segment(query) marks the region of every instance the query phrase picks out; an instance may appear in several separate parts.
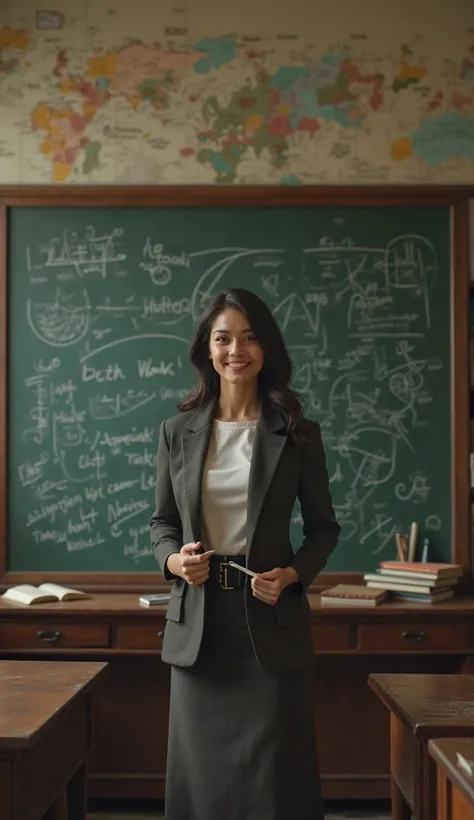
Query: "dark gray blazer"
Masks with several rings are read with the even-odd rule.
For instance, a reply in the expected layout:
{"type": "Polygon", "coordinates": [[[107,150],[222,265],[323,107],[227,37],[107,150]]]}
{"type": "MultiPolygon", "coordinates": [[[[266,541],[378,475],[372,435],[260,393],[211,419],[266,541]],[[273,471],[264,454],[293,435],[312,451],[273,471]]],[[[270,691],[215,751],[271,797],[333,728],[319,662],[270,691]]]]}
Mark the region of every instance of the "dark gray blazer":
{"type": "MultiPolygon", "coordinates": [[[[246,585],[245,598],[248,627],[258,661],[266,671],[281,672],[303,666],[311,660],[310,609],[305,590],[323,567],[337,543],[340,529],[334,515],[319,424],[305,419],[301,425],[305,441],[295,442],[286,434],[282,417],[278,414],[261,415],[257,429],[250,471],[247,520],[248,568],[260,572],[290,565],[295,568],[301,583],[287,587],[274,607],[254,597],[248,580],[246,585]],[[296,497],[300,500],[304,526],[304,540],[295,555],[290,542],[289,529],[296,497]]],[[[187,411],[164,422],[160,430],[157,464],[156,509],[150,520],[152,547],[167,580],[175,579],[171,589],[172,597],[167,610],[162,656],[164,661],[179,666],[193,666],[199,653],[204,623],[205,585],[193,586],[169,573],[165,563],[171,553],[180,551],[184,543],[202,540],[201,506],[202,476],[212,430],[215,407],[210,405],[197,411],[187,411]]]]}

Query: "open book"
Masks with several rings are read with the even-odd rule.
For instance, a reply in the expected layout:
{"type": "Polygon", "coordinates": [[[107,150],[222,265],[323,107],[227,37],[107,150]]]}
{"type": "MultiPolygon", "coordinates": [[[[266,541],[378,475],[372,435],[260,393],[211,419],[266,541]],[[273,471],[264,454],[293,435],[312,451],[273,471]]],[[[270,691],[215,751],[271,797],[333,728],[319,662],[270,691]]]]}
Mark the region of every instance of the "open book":
{"type": "Polygon", "coordinates": [[[19,585],[9,588],[1,597],[6,600],[27,605],[46,602],[65,601],[88,598],[87,594],[81,591],[69,588],[53,583],[43,583],[37,587],[27,584],[19,585]]]}

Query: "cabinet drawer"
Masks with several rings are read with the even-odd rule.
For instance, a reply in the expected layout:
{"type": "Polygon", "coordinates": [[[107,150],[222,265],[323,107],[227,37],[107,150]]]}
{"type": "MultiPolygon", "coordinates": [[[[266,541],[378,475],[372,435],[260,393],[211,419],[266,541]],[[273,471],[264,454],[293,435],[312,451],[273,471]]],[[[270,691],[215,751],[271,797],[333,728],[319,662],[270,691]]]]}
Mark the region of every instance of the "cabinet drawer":
{"type": "Polygon", "coordinates": [[[315,652],[322,651],[334,651],[348,649],[350,646],[350,628],[348,624],[342,624],[324,625],[312,624],[312,639],[313,649],[315,652]]]}
{"type": "Polygon", "coordinates": [[[4,623],[0,625],[0,649],[39,649],[90,648],[105,647],[109,646],[109,628],[107,624],[74,624],[46,621],[33,623],[4,623]]]}
{"type": "Polygon", "coordinates": [[[377,625],[361,624],[358,629],[358,648],[362,650],[387,651],[448,651],[465,650],[469,648],[469,624],[433,624],[416,622],[418,623],[377,625]]]}
{"type": "Polygon", "coordinates": [[[125,649],[140,649],[161,650],[162,644],[162,636],[165,625],[163,620],[163,623],[156,622],[153,624],[120,624],[117,630],[117,647],[125,649]]]}

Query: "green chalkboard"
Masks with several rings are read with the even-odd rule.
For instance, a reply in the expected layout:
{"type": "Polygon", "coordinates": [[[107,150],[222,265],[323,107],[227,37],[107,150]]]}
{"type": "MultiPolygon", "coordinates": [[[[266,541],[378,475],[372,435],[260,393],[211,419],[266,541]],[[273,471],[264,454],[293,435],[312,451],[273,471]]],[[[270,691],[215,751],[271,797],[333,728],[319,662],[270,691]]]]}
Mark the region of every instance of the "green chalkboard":
{"type": "MultiPolygon", "coordinates": [[[[450,329],[450,252],[448,207],[203,207],[12,207],[8,227],[8,571],[131,572],[156,571],[148,540],[148,519],[153,509],[156,438],[159,421],[176,413],[176,404],[194,383],[188,352],[194,321],[210,295],[230,285],[251,288],[266,300],[284,332],[295,367],[294,385],[305,399],[307,415],[321,422],[337,516],[342,526],[342,539],[327,569],[348,571],[372,569],[381,558],[394,557],[394,532],[406,532],[414,519],[432,544],[432,558],[451,558],[450,329]]],[[[291,538],[296,548],[302,539],[299,511],[295,509],[291,538]]]]}

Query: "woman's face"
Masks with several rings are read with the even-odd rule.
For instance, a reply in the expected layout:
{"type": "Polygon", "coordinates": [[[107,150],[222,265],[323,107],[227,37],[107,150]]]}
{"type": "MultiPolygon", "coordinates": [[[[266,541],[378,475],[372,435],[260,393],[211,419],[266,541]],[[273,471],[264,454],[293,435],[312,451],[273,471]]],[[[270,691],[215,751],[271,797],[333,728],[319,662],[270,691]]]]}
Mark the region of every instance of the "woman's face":
{"type": "Polygon", "coordinates": [[[243,385],[256,378],[264,363],[263,351],[244,314],[237,310],[229,308],[225,310],[215,319],[211,328],[209,347],[209,352],[214,368],[222,380],[235,385],[243,385]]]}

